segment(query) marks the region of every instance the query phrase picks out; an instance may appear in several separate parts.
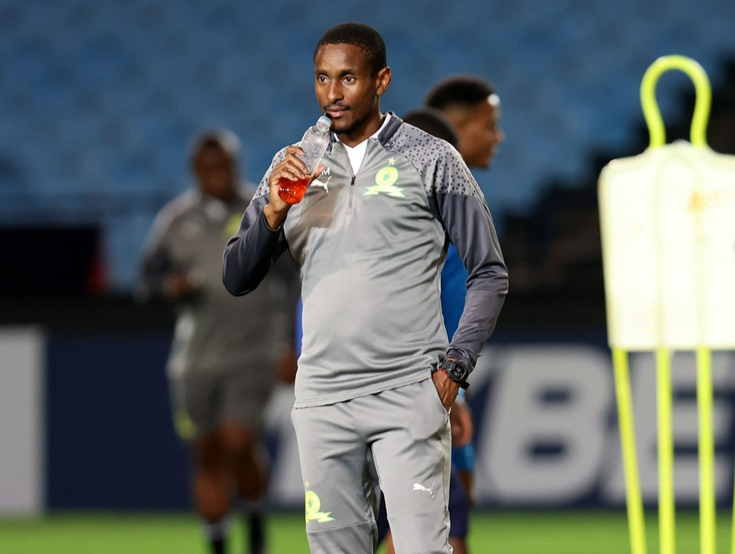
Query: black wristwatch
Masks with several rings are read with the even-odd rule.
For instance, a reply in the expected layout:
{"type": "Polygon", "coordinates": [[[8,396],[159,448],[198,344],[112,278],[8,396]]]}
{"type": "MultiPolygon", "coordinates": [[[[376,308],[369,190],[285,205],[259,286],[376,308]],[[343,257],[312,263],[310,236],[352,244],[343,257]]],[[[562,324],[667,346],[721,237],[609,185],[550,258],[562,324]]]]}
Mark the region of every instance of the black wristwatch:
{"type": "Polygon", "coordinates": [[[469,386],[467,379],[470,373],[469,368],[462,362],[455,360],[446,358],[439,363],[438,368],[446,371],[452,381],[458,383],[463,389],[467,389],[469,386]]]}

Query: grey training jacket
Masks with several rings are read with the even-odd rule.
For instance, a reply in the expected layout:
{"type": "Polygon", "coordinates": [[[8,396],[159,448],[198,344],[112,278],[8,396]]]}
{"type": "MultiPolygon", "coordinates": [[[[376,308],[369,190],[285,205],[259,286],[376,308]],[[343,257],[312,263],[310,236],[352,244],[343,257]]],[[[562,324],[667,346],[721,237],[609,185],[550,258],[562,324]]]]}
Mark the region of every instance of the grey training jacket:
{"type": "Polygon", "coordinates": [[[189,189],[168,203],[159,213],[147,239],[141,263],[141,297],[162,296],[165,279],[173,273],[194,273],[201,281],[201,289],[194,297],[178,299],[175,303],[177,321],[167,368],[171,377],[192,373],[217,374],[228,371],[250,371],[254,380],[275,379],[275,369],[285,350],[292,343],[293,315],[289,313],[285,288],[288,284],[280,273],[273,272],[256,293],[244,298],[234,298],[222,287],[222,249],[237,227],[241,216],[251,198],[241,190],[230,203],[222,202],[193,189],[189,189]]]}
{"type": "Polygon", "coordinates": [[[391,113],[390,120],[376,138],[369,138],[365,158],[355,176],[345,148],[335,137],[321,162],[327,169],[310,185],[302,202],[292,207],[282,227],[271,231],[262,212],[269,199],[268,177],[273,166],[285,157],[285,148],[277,154],[242,219],[238,232],[230,239],[224,251],[223,282],[234,296],[254,291],[282,251],[289,249],[302,278],[303,340],[296,381],[296,408],[329,404],[424,380],[432,366],[447,354],[473,366],[498,318],[508,287],[507,271],[487,204],[478,185],[458,152],[450,144],[410,125],[391,113]],[[452,341],[449,345],[441,311],[440,275],[450,240],[456,247],[468,271],[466,306],[452,341]]]}

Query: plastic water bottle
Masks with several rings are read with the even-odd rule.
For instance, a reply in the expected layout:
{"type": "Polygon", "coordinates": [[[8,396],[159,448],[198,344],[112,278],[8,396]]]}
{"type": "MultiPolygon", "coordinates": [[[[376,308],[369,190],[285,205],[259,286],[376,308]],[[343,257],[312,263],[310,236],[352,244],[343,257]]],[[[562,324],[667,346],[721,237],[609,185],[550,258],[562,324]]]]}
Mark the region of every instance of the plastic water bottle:
{"type": "Polygon", "coordinates": [[[299,144],[304,151],[304,155],[300,156],[306,164],[309,172],[309,176],[305,178],[294,181],[284,177],[279,180],[279,197],[288,204],[295,204],[301,202],[304,196],[307,186],[311,179],[311,176],[318,165],[328,146],[330,141],[329,131],[331,126],[331,119],[323,114],[318,120],[316,124],[308,128],[299,144]]]}

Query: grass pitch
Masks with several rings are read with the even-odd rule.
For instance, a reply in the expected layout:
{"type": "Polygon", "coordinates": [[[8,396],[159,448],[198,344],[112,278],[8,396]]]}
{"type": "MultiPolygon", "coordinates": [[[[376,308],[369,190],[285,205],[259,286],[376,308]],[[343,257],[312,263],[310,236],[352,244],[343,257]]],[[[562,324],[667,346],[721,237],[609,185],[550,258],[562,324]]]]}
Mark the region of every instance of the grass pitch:
{"type": "MultiPolygon", "coordinates": [[[[0,518],[0,554],[208,554],[197,520],[190,514],[132,513],[52,513],[40,518],[0,518]]],[[[630,552],[626,514],[622,511],[532,511],[528,512],[476,511],[472,515],[469,545],[471,554],[626,554],[630,552]]],[[[267,523],[270,540],[270,554],[308,554],[303,515],[294,513],[279,513],[271,516],[267,523]]],[[[681,511],[677,514],[676,551],[683,553],[699,553],[699,525],[697,512],[681,511]]],[[[717,554],[730,553],[730,513],[718,517],[717,554]]],[[[648,553],[658,553],[658,529],[655,514],[647,514],[648,553]]],[[[243,531],[239,521],[232,521],[234,533],[230,550],[232,554],[243,554],[243,531]]]]}

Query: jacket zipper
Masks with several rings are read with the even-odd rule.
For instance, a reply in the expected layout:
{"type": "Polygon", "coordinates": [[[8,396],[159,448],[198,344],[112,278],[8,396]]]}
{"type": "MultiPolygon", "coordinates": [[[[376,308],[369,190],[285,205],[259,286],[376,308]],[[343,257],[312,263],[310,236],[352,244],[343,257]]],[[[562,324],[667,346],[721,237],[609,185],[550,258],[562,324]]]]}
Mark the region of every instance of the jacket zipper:
{"type": "Polygon", "coordinates": [[[353,204],[354,188],[356,177],[354,174],[351,178],[350,189],[349,201],[348,208],[348,213],[353,213],[353,204]]]}

